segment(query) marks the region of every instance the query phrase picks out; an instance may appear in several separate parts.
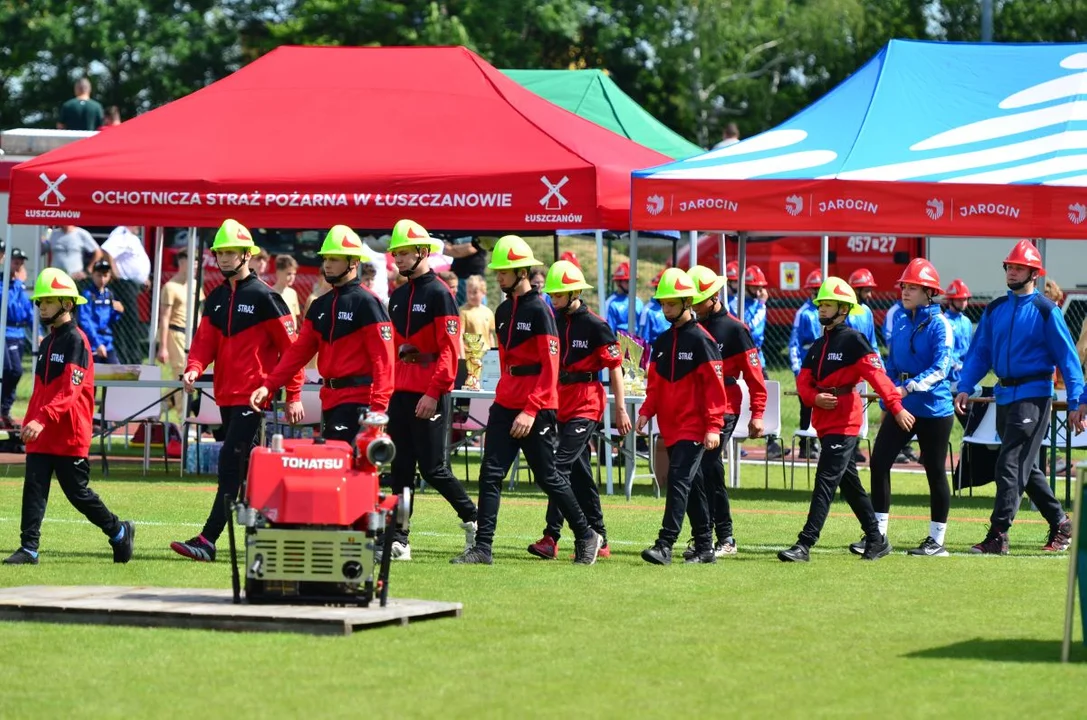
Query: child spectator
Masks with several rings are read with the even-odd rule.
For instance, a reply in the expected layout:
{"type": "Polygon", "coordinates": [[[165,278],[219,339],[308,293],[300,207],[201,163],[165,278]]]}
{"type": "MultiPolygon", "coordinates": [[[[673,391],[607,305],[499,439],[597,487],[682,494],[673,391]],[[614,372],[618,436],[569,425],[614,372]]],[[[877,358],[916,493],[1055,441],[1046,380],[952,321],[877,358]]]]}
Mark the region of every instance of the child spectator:
{"type": "Polygon", "coordinates": [[[257,247],[254,252],[249,261],[249,268],[257,277],[263,281],[270,259],[270,255],[265,249],[257,247]]]}
{"type": "Polygon", "coordinates": [[[297,292],[292,288],[297,275],[298,263],[294,258],[288,255],[278,255],[275,262],[276,270],[276,282],[272,289],[281,295],[292,314],[295,320],[296,327],[300,327],[302,313],[297,292]]]}
{"type": "Polygon", "coordinates": [[[361,262],[358,267],[358,274],[360,283],[365,287],[374,291],[376,276],[376,268],[371,262],[361,262]]]}
{"type": "Polygon", "coordinates": [[[459,284],[459,278],[451,271],[443,271],[438,274],[441,280],[443,280],[448,287],[451,293],[456,297],[458,292],[459,284]]]}
{"type": "Polygon", "coordinates": [[[496,346],[495,327],[495,319],[493,311],[481,302],[486,294],[486,284],[484,278],[479,275],[472,275],[466,281],[466,304],[460,308],[460,317],[464,334],[477,334],[482,336],[485,350],[489,350],[496,346]]]}
{"type": "Polygon", "coordinates": [[[125,309],[108,286],[112,278],[112,267],[108,260],[98,260],[92,268],[92,285],[83,290],[82,295],[87,301],[87,307],[81,309],[79,316],[79,323],[88,339],[95,361],[104,364],[119,364],[120,361],[115,351],[113,337],[113,325],[119,321],[125,309]]]}

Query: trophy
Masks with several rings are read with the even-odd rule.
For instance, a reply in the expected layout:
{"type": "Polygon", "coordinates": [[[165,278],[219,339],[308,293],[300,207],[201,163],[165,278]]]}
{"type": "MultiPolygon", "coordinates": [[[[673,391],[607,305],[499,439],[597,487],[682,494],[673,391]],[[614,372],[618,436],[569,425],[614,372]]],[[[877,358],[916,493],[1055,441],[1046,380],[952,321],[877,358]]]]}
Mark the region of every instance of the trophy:
{"type": "Polygon", "coordinates": [[[644,396],[646,391],[646,371],[642,366],[644,348],[639,340],[621,332],[617,335],[623,357],[622,366],[625,391],[628,396],[644,396]]]}
{"type": "Polygon", "coordinates": [[[464,389],[477,391],[481,389],[481,374],[484,355],[486,351],[483,335],[474,333],[465,333],[462,337],[467,374],[464,384],[464,389]]]}

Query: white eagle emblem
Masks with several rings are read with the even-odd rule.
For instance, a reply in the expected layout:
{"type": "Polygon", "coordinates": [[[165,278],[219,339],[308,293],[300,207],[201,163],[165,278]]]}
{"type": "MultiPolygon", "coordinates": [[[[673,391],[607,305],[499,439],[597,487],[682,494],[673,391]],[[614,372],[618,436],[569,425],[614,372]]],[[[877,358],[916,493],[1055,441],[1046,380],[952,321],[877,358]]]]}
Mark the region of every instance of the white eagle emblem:
{"type": "Polygon", "coordinates": [[[612,344],[608,346],[607,351],[610,357],[614,358],[618,358],[620,355],[620,349],[618,344],[612,344]]]}
{"type": "Polygon", "coordinates": [[[457,336],[459,329],[459,319],[455,318],[448,318],[446,322],[446,329],[448,334],[452,336],[457,336]]]}
{"type": "Polygon", "coordinates": [[[80,369],[73,369],[71,379],[72,384],[76,386],[81,385],[85,376],[84,370],[80,369]]]}
{"type": "Polygon", "coordinates": [[[380,325],[380,335],[383,341],[392,341],[392,330],[391,326],[387,325],[380,325]]]}
{"type": "Polygon", "coordinates": [[[872,354],[868,356],[868,361],[870,365],[877,369],[883,369],[883,367],[880,355],[876,354],[872,354]]]}
{"type": "Polygon", "coordinates": [[[551,355],[558,355],[558,339],[549,339],[549,351],[551,355]]]}
{"type": "Polygon", "coordinates": [[[756,367],[760,366],[758,351],[757,349],[753,349],[748,352],[748,359],[751,366],[756,367]]]}

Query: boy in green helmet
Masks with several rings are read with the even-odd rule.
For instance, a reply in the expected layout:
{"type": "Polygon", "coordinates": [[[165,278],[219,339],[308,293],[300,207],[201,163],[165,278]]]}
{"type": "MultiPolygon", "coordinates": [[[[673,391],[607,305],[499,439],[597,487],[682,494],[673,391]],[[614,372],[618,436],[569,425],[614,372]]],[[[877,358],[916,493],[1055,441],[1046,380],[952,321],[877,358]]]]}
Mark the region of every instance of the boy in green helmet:
{"type": "Polygon", "coordinates": [[[3,562],[8,565],[38,565],[39,540],[53,473],[71,504],[106,534],[112,547],[114,563],[127,563],[132,557],[136,526],[130,521],[120,521],[88,486],[90,469],[89,456],[94,408],[94,363],[88,339],[72,319],[73,307],[87,303],[80,295],[73,280],[61,270],[48,268],[38,276],[31,300],[37,305],[41,325],[50,331],[40,344],[35,367],[34,385],[22,431],[27,452],[23,491],[20,548],[3,562]]]}

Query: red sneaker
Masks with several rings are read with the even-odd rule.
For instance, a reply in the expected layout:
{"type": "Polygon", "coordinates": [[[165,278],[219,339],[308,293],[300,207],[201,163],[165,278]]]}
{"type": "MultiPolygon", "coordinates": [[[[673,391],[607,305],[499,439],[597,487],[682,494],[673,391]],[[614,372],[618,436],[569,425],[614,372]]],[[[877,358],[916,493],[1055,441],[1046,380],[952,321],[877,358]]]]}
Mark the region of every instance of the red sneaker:
{"type": "Polygon", "coordinates": [[[611,554],[610,551],[610,547],[605,543],[600,549],[598,553],[598,559],[603,558],[610,558],[611,554]]]}
{"type": "Polygon", "coordinates": [[[528,546],[527,551],[532,555],[547,560],[557,559],[557,541],[550,536],[545,535],[538,541],[528,546]]]}

